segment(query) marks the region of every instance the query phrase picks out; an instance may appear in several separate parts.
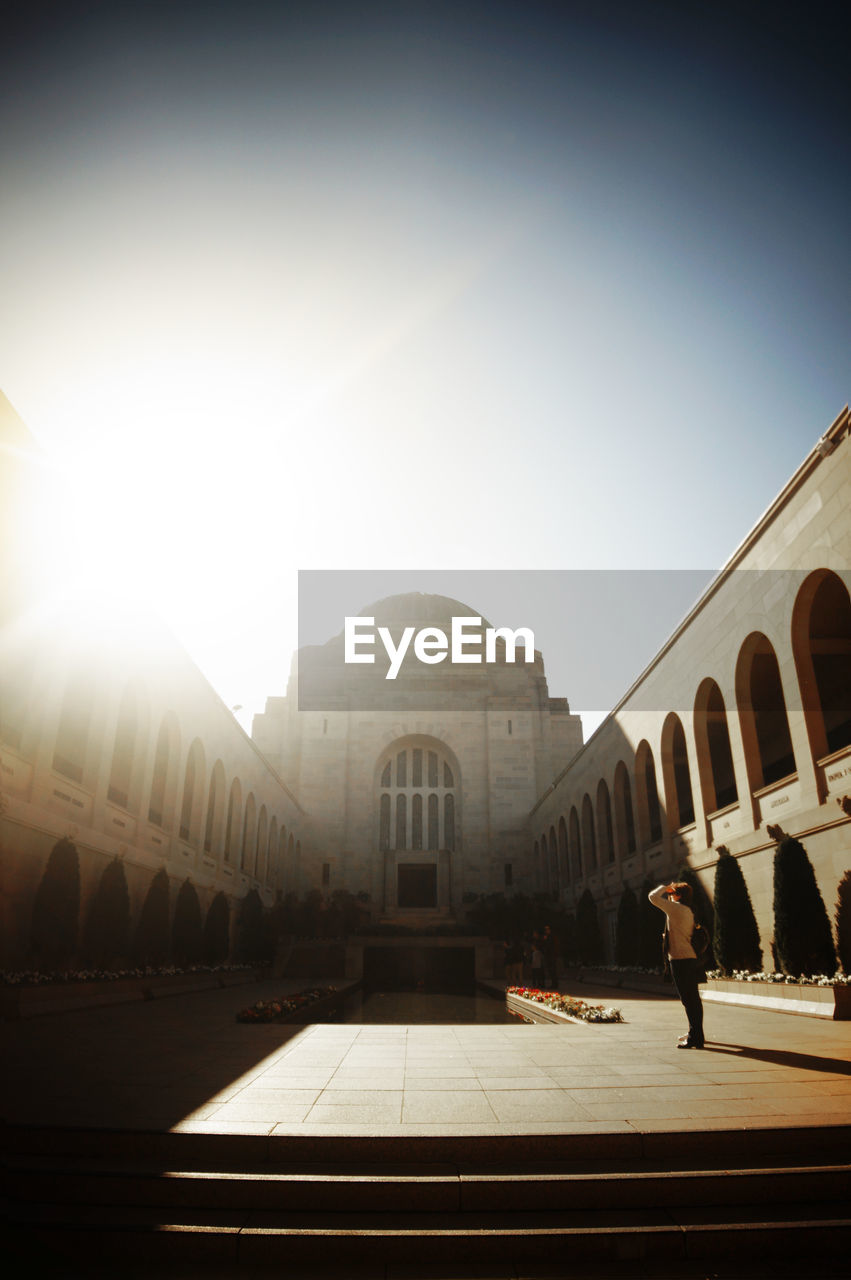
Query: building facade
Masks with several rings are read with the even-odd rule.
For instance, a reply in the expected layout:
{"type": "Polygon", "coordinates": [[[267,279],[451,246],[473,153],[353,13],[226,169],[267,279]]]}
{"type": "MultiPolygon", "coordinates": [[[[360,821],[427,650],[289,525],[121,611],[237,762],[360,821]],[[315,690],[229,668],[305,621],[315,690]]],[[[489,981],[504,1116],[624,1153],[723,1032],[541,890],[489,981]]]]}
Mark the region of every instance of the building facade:
{"type": "MultiPolygon", "coordinates": [[[[368,893],[375,910],[389,916],[458,914],[462,902],[480,894],[533,889],[525,832],[528,808],[582,744],[581,723],[563,698],[550,698],[541,654],[526,663],[497,637],[494,662],[473,667],[447,658],[438,665],[418,665],[387,681],[388,658],[370,665],[345,664],[342,632],[322,646],[304,647],[295,655],[286,697],[269,699],[264,713],[254,718],[253,739],[289,783],[309,814],[313,865],[298,868],[297,886],[368,893]]],[[[451,633],[453,617],[475,617],[475,610],[449,597],[409,592],[368,605],[361,613],[388,630],[396,646],[406,628],[451,633]]]]}
{"type": "Polygon", "coordinates": [[[597,904],[610,959],[614,959],[615,915],[624,887],[639,890],[647,877],[657,884],[688,864],[711,897],[719,848],[739,859],[760,929],[764,967],[773,968],[773,856],[780,831],[800,839],[809,854],[829,915],[833,915],[838,882],[851,865],[851,448],[848,408],[844,409],[665,646],[529,814],[529,843],[537,887],[571,906],[589,889],[597,904]]]}

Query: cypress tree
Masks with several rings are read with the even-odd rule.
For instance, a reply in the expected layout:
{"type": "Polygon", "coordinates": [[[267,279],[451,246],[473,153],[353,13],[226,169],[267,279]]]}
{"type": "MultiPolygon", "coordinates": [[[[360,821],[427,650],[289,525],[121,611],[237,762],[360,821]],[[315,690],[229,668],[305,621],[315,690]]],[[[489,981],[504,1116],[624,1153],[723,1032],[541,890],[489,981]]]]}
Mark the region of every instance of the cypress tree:
{"type": "Polygon", "coordinates": [[[656,887],[656,883],[646,878],[641,887],[638,906],[639,910],[639,963],[643,968],[658,969],[662,964],[662,936],[665,923],[660,912],[649,902],[648,895],[656,887]]]}
{"type": "Polygon", "coordinates": [[[161,966],[167,962],[169,949],[169,879],[166,870],[162,868],[154,875],[144,902],[135,933],[133,945],[133,956],[137,963],[152,966],[161,966]]]}
{"type": "Polygon", "coordinates": [[[201,958],[203,943],[203,932],[200,903],[195,889],[188,877],[180,887],[176,901],[172,932],[172,952],[175,965],[186,966],[198,963],[201,958]]]}
{"type": "Polygon", "coordinates": [[[791,976],[823,974],[833,975],[836,967],[836,955],[828,917],[811,863],[802,844],[794,838],[786,837],[778,845],[774,859],[774,907],[775,951],[778,963],[783,971],[791,976]]]}
{"type": "Polygon", "coordinates": [[[584,964],[593,964],[601,962],[603,955],[603,945],[600,931],[596,904],[590,890],[586,889],[579,900],[576,913],[576,941],[580,962],[584,964]]]}
{"type": "Polygon", "coordinates": [[[78,853],[75,845],[68,838],[63,838],[52,848],[35,897],[31,926],[31,942],[37,960],[52,966],[69,963],[76,947],[80,906],[80,874],[78,853]]]}
{"type": "Polygon", "coordinates": [[[846,975],[851,975],[851,870],[847,870],[839,883],[835,916],[837,947],[840,963],[846,975]]]}
{"type": "Polygon", "coordinates": [[[129,893],[123,863],[118,857],[107,865],[102,874],[92,901],[86,925],[86,953],[92,962],[98,965],[104,965],[123,959],[127,955],[129,947],[130,915],[129,893]]]}
{"type": "Polygon", "coordinates": [[[619,965],[637,965],[639,961],[639,907],[635,894],[631,888],[625,887],[618,906],[616,929],[616,960],[619,965]]]}
{"type": "Polygon", "coordinates": [[[762,968],[762,954],[758,929],[747,887],[738,860],[728,853],[720,854],[715,870],[714,895],[715,921],[713,939],[713,948],[717,964],[725,974],[741,969],[759,972],[762,968]]]}
{"type": "Polygon", "coordinates": [[[215,895],[209,906],[204,926],[203,943],[202,949],[204,962],[210,965],[221,964],[226,960],[229,952],[229,906],[225,893],[221,891],[215,895]]]}

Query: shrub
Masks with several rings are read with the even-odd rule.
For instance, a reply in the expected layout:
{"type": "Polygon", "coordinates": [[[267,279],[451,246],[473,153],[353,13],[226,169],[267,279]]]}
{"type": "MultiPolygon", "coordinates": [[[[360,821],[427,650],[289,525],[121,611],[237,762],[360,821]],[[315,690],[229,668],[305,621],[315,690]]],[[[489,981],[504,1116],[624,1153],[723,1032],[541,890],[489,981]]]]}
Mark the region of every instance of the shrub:
{"type": "Polygon", "coordinates": [[[837,946],[841,967],[846,974],[851,974],[851,870],[847,870],[839,882],[835,915],[837,946]]]}
{"type": "Polygon", "coordinates": [[[225,892],[221,891],[215,895],[209,906],[204,926],[202,949],[204,963],[211,965],[223,964],[228,957],[230,946],[229,928],[230,924],[230,914],[228,901],[225,892]]]}
{"type": "Polygon", "coordinates": [[[576,913],[576,942],[580,963],[591,964],[599,963],[603,957],[603,945],[598,920],[596,904],[590,890],[586,889],[579,900],[576,913]]]}
{"type": "Polygon", "coordinates": [[[784,972],[793,976],[820,973],[832,974],[836,967],[836,954],[827,914],[811,863],[802,844],[794,838],[786,837],[778,845],[774,859],[774,941],[777,963],[784,972]]]}
{"type": "Polygon", "coordinates": [[[80,905],[80,880],[79,859],[76,847],[69,839],[63,838],[52,849],[35,897],[31,926],[31,943],[37,959],[52,967],[68,962],[74,953],[77,939],[80,905]]]}
{"type": "Polygon", "coordinates": [[[758,929],[747,887],[738,860],[726,852],[719,856],[715,871],[714,892],[715,920],[713,939],[713,948],[717,965],[725,974],[738,970],[760,971],[762,967],[762,954],[758,929]]]}
{"type": "Polygon", "coordinates": [[[618,965],[637,965],[639,954],[639,907],[635,894],[631,888],[625,887],[618,906],[616,929],[616,961],[618,965]]]}
{"type": "Polygon", "coordinates": [[[132,951],[135,963],[154,967],[164,965],[168,959],[169,947],[169,879],[166,870],[162,867],[153,877],[146,896],[135,932],[132,951]]]}
{"type": "Polygon", "coordinates": [[[103,871],[88,914],[85,933],[85,952],[91,962],[102,967],[119,962],[126,957],[129,949],[130,927],[130,913],[129,894],[123,862],[116,857],[103,871]]]}
{"type": "Polygon", "coordinates": [[[175,965],[188,966],[200,962],[203,948],[203,932],[201,910],[197,892],[188,877],[180,887],[177,897],[172,928],[172,954],[175,965]]]}

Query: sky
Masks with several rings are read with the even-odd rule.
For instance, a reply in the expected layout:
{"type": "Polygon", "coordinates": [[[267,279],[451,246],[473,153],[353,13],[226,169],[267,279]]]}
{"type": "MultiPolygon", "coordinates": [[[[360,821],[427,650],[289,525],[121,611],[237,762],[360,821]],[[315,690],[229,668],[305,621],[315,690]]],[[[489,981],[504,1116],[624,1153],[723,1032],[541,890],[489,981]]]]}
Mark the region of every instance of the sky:
{"type": "MultiPolygon", "coordinates": [[[[706,574],[722,565],[849,399],[849,158],[843,4],[616,2],[327,4],[68,3],[14,10],[0,51],[0,385],[44,451],[51,499],[43,520],[48,546],[107,597],[126,593],[159,609],[246,728],[268,694],[283,694],[296,639],[298,570],[414,571],[671,571],[706,574]]],[[[571,696],[580,682],[556,636],[542,646],[552,695],[571,696]]],[[[660,645],[686,608],[679,599],[658,616],[660,645]]],[[[513,613],[510,593],[500,624],[535,625],[513,613]]],[[[464,601],[487,616],[499,604],[464,601]]]]}

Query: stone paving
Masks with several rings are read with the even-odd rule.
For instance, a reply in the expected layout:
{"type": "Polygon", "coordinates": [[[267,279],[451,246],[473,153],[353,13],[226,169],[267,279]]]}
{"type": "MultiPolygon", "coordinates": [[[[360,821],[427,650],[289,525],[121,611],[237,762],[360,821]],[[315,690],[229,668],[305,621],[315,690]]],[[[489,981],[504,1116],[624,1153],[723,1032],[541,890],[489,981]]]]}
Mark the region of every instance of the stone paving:
{"type": "Polygon", "coordinates": [[[19,1123],[257,1134],[439,1134],[580,1133],[851,1124],[851,1024],[716,1005],[706,1005],[707,1047],[701,1051],[677,1050],[676,1041],[685,1028],[682,1008],[674,999],[583,986],[581,998],[622,1008],[626,1022],[600,1025],[356,1025],[273,1026],[236,1023],[235,1012],[250,1003],[311,985],[309,979],[284,980],[6,1023],[0,1072],[4,1119],[19,1123]]]}

